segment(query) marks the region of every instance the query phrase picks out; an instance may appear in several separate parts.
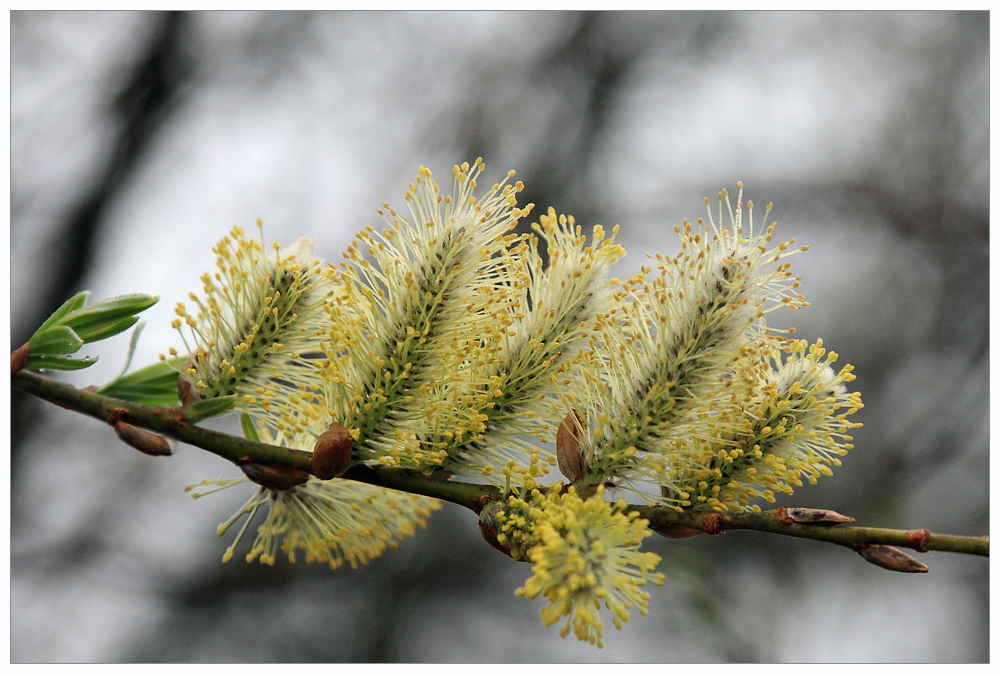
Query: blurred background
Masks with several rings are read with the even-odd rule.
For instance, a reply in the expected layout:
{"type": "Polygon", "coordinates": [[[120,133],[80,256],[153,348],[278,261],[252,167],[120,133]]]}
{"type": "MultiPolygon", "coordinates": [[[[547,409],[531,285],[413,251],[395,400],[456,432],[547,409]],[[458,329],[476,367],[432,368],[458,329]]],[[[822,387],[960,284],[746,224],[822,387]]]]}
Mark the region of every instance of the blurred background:
{"type": "MultiPolygon", "coordinates": [[[[646,253],[676,252],[675,223],[704,216],[703,198],[743,180],[747,199],[774,203],[779,235],[812,247],[792,260],[812,308],[770,315],[771,325],[795,325],[854,365],[865,404],[853,451],[834,475],[778,504],[833,508],[869,525],[980,535],[989,532],[988,386],[989,26],[988,13],[440,13],[12,13],[11,17],[11,348],[17,347],[70,293],[89,288],[95,300],[131,291],[158,294],[135,358],[141,366],[180,341],[169,327],[173,309],[215,264],[210,248],[232,227],[263,219],[266,238],[287,243],[308,234],[321,257],[335,261],[361,227],[381,225],[375,210],[385,201],[401,207],[406,186],[422,163],[449,182],[451,165],[484,156],[488,183],[514,168],[527,187],[521,201],[574,214],[581,225],[619,225],[628,254],[616,275],[637,271],[646,253]]],[[[11,659],[15,662],[229,661],[660,662],[984,662],[989,660],[989,565],[986,559],[934,552],[921,556],[931,573],[907,576],[878,569],[842,547],[744,532],[680,541],[647,539],[669,581],[651,592],[650,613],[616,632],[608,620],[602,651],[540,625],[543,602],[513,596],[531,572],[483,544],[471,513],[446,504],[423,532],[359,571],[282,563],[273,568],[219,560],[228,544],[214,529],[244,503],[249,487],[194,501],[181,488],[205,478],[238,476],[235,466],[185,445],[170,459],[149,459],[124,447],[104,424],[16,394],[12,398],[11,659]]],[[[66,378],[80,385],[100,384],[118,374],[128,338],[87,347],[100,363],[66,378]]]]}

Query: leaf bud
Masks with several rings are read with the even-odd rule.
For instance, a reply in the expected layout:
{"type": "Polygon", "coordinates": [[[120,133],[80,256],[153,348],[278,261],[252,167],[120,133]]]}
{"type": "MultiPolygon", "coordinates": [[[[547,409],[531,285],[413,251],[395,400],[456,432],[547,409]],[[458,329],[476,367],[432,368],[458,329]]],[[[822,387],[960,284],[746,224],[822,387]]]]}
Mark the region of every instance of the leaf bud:
{"type": "Polygon", "coordinates": [[[275,490],[286,490],[305,483],[308,479],[309,474],[298,469],[252,462],[240,464],[241,469],[250,480],[264,487],[275,490]]]}
{"type": "Polygon", "coordinates": [[[656,525],[650,524],[649,529],[665,538],[673,540],[678,540],[690,538],[706,532],[704,530],[688,527],[676,525],[656,525]]]}
{"type": "Polygon", "coordinates": [[[150,456],[169,456],[173,453],[166,439],[130,424],[119,420],[114,425],[115,432],[122,441],[141,452],[150,456]]]}
{"type": "Polygon", "coordinates": [[[856,520],[851,517],[843,515],[831,510],[808,508],[783,508],[779,509],[781,519],[787,523],[807,523],[830,524],[852,523],[856,520]]]}
{"type": "Polygon", "coordinates": [[[11,353],[11,373],[12,375],[24,368],[28,361],[30,348],[28,343],[26,343],[11,353]]]}
{"type": "Polygon", "coordinates": [[[892,546],[879,544],[863,544],[854,548],[867,562],[889,570],[907,573],[928,573],[928,567],[906,553],[892,546]]]}

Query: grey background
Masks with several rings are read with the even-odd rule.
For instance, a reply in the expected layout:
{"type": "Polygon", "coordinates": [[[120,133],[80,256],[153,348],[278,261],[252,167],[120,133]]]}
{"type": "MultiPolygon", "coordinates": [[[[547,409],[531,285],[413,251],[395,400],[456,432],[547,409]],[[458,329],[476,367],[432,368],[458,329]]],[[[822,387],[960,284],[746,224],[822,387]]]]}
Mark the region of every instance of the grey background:
{"type": "MultiPolygon", "coordinates": [[[[214,264],[210,248],[231,226],[263,219],[268,241],[314,237],[318,255],[335,261],[358,229],[380,223],[374,210],[387,200],[396,206],[420,164],[447,178],[452,164],[484,156],[490,182],[512,167],[527,186],[524,201],[574,214],[583,226],[620,224],[628,254],[616,274],[636,271],[647,253],[675,251],[674,223],[704,215],[702,198],[742,180],[756,203],[774,202],[779,234],[813,247],[793,260],[812,308],[769,319],[824,342],[855,367],[865,407],[853,451],[832,477],[779,503],[836,508],[865,524],[979,535],[989,531],[988,390],[988,15],[984,13],[200,13],[196,14],[15,12],[11,16],[11,347],[17,347],[68,294],[87,287],[96,298],[137,291],[159,294],[135,359],[143,364],[179,341],[169,327],[172,309],[214,264]]],[[[14,662],[85,661],[779,661],[988,661],[988,560],[938,553],[922,555],[932,572],[917,576],[883,572],[844,548],[738,532],[677,542],[649,538],[669,581],[652,592],[650,616],[636,615],[620,634],[609,623],[601,652],[540,625],[542,601],[514,597],[530,571],[482,544],[470,513],[447,506],[419,536],[358,571],[281,563],[274,568],[219,560],[228,543],[213,532],[247,497],[236,490],[194,502],[181,489],[206,477],[235,476],[235,467],[185,445],[170,459],[148,459],[122,446],[105,425],[16,395],[12,399],[11,657],[14,662]]],[[[118,373],[127,336],[89,348],[102,361],[69,379],[81,385],[103,382],[118,373]]]]}

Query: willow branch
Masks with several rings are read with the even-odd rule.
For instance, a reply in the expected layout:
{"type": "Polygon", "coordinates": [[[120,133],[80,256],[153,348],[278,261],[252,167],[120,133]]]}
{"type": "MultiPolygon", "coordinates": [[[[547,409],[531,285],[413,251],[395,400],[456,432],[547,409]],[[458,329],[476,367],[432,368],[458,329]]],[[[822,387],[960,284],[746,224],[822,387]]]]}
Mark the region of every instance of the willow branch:
{"type": "Polygon", "coordinates": [[[960,536],[932,533],[925,529],[907,530],[854,526],[839,524],[802,523],[791,521],[786,514],[787,508],[781,508],[761,512],[719,513],[690,511],[678,512],[655,506],[638,506],[634,508],[655,527],[681,527],[713,534],[734,530],[744,530],[765,532],[832,543],[856,550],[865,545],[888,545],[907,548],[922,552],[933,550],[985,556],[989,557],[989,537],[960,536]]]}
{"type": "MultiPolygon", "coordinates": [[[[183,408],[162,408],[131,403],[73,387],[29,371],[19,371],[11,377],[13,386],[42,399],[111,424],[123,421],[164,435],[211,452],[236,464],[255,462],[310,472],[310,452],[256,442],[193,425],[185,419],[183,408]]],[[[920,552],[932,550],[989,556],[989,538],[931,533],[926,530],[907,530],[796,522],[789,519],[784,508],[761,512],[717,513],[692,511],[678,512],[662,506],[629,506],[650,522],[651,527],[666,529],[685,529],[716,534],[732,530],[759,531],[832,543],[856,550],[867,545],[888,545],[912,549],[920,552]]],[[[449,481],[405,469],[359,464],[348,469],[341,478],[445,500],[479,512],[486,501],[501,499],[500,491],[493,486],[449,481]]]]}
{"type": "MultiPolygon", "coordinates": [[[[239,465],[250,462],[290,468],[310,472],[310,452],[258,442],[193,425],[184,416],[184,409],[148,406],[120,400],[77,388],[30,371],[22,371],[12,375],[12,385],[39,398],[112,425],[123,421],[203,449],[239,465]]],[[[449,501],[478,511],[483,496],[499,499],[499,491],[492,486],[448,481],[404,469],[359,464],[349,469],[340,477],[352,480],[449,501]]]]}

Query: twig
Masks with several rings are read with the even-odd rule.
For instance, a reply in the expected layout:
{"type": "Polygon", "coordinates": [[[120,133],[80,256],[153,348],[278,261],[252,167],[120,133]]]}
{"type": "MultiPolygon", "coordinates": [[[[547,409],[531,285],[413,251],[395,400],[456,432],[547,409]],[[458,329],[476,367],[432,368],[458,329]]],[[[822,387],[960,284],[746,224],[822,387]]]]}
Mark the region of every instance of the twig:
{"type": "Polygon", "coordinates": [[[731,530],[752,530],[828,542],[856,550],[865,545],[878,544],[909,548],[921,552],[932,550],[989,556],[989,537],[962,536],[931,533],[925,529],[913,530],[900,530],[883,528],[792,522],[783,517],[784,508],[759,512],[717,513],[688,511],[678,512],[655,506],[636,506],[636,510],[654,526],[682,527],[704,531],[711,534],[718,534],[731,530]]]}
{"type": "MultiPolygon", "coordinates": [[[[185,420],[182,407],[168,408],[148,406],[115,399],[59,382],[31,371],[21,371],[12,376],[13,386],[44,400],[105,422],[113,426],[120,421],[157,432],[213,453],[238,465],[249,462],[285,467],[310,472],[310,452],[258,442],[192,425],[185,420]]],[[[340,477],[444,500],[478,511],[483,497],[488,495],[493,501],[500,498],[500,491],[492,486],[448,481],[404,469],[358,464],[348,470],[340,477]]]]}
{"type": "MultiPolygon", "coordinates": [[[[42,399],[114,425],[123,422],[158,432],[215,454],[236,464],[251,462],[285,467],[309,472],[310,452],[256,442],[192,425],[185,420],[182,408],[163,408],[129,403],[64,384],[30,371],[19,371],[11,377],[13,386],[42,399]]],[[[909,548],[920,552],[935,550],[989,556],[989,538],[938,534],[924,530],[907,530],[796,522],[790,519],[785,508],[760,512],[718,513],[691,511],[678,512],[663,506],[629,506],[656,527],[684,529],[716,534],[731,530],[749,530],[829,542],[856,550],[872,545],[888,545],[909,548]]],[[[479,512],[487,501],[501,499],[500,491],[493,486],[449,481],[405,469],[357,464],[346,471],[341,478],[441,499],[479,512]]]]}

